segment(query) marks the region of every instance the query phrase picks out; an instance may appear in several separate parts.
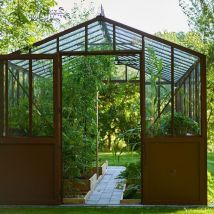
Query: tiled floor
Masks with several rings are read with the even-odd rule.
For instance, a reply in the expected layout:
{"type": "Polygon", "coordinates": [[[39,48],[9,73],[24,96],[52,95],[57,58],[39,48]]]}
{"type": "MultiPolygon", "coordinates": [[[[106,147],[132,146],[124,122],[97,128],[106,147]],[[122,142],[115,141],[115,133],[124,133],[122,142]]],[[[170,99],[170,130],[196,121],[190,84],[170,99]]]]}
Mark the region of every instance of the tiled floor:
{"type": "Polygon", "coordinates": [[[92,194],[91,194],[86,202],[86,204],[91,204],[95,205],[96,204],[103,205],[107,205],[120,204],[120,201],[122,197],[123,190],[120,186],[120,188],[117,188],[119,183],[123,180],[122,179],[118,179],[117,177],[120,173],[121,172],[125,170],[125,167],[119,166],[109,166],[106,173],[103,177],[102,179],[96,187],[92,194]]]}

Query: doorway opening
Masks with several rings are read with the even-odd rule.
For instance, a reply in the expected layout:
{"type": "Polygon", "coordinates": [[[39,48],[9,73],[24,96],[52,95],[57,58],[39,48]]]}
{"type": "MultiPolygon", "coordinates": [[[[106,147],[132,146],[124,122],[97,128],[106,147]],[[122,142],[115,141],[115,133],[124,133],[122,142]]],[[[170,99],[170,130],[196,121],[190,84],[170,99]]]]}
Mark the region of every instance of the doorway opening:
{"type": "Polygon", "coordinates": [[[106,55],[62,56],[63,65],[62,70],[62,123],[63,189],[63,199],[64,203],[108,204],[132,203],[137,204],[141,203],[142,178],[141,161],[141,133],[140,86],[140,54],[136,54],[106,55]]]}

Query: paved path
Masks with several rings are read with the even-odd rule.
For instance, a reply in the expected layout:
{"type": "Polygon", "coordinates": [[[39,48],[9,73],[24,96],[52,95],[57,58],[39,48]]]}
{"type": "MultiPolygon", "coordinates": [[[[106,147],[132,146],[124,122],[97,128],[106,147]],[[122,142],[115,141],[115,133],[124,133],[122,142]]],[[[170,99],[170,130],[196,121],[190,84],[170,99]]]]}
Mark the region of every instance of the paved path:
{"type": "Polygon", "coordinates": [[[119,183],[124,179],[117,179],[117,177],[120,173],[121,172],[125,170],[125,167],[119,166],[109,166],[105,174],[92,193],[86,202],[86,204],[101,205],[107,205],[120,204],[120,201],[122,197],[123,189],[119,188],[115,188],[118,187],[118,183],[119,183]]]}

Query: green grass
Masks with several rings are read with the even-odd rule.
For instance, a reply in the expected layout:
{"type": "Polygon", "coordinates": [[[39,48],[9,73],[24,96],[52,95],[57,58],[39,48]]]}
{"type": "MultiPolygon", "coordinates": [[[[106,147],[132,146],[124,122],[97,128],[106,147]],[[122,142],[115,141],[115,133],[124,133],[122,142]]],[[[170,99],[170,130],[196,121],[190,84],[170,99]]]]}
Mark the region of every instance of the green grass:
{"type": "Polygon", "coordinates": [[[109,153],[99,153],[99,157],[100,163],[102,163],[106,160],[108,160],[110,166],[124,166],[128,163],[130,163],[134,162],[134,163],[140,160],[140,156],[139,153],[135,152],[134,151],[132,155],[131,152],[122,153],[122,155],[120,157],[119,163],[117,159],[115,160],[113,155],[110,151],[109,153]]]}
{"type": "Polygon", "coordinates": [[[166,213],[172,213],[179,214],[183,213],[188,214],[199,214],[204,213],[209,214],[214,213],[214,209],[210,208],[182,208],[184,207],[178,208],[156,207],[118,207],[107,207],[109,208],[103,207],[59,207],[39,208],[29,207],[23,208],[0,208],[0,213],[3,214],[33,214],[37,213],[42,214],[91,214],[119,214],[117,213],[124,214],[132,214],[132,213],[136,214],[153,213],[157,213],[161,214],[166,213]]]}
{"type": "Polygon", "coordinates": [[[209,152],[208,155],[208,160],[213,161],[214,161],[214,153],[209,152]]]}
{"type": "MultiPolygon", "coordinates": [[[[111,152],[107,153],[102,152],[104,153],[99,153],[100,164],[101,163],[102,163],[106,160],[108,160],[110,166],[120,166],[118,165],[125,166],[127,163],[136,162],[140,160],[140,156],[139,154],[135,152],[132,155],[131,152],[127,152],[122,154],[119,161],[115,160],[113,154],[111,152]]],[[[207,163],[208,167],[208,171],[210,171],[213,177],[214,175],[214,153],[208,153],[208,159],[207,163]]]]}
{"type": "Polygon", "coordinates": [[[214,175],[214,153],[208,153],[208,162],[207,160],[208,171],[210,171],[213,177],[214,175]]]}

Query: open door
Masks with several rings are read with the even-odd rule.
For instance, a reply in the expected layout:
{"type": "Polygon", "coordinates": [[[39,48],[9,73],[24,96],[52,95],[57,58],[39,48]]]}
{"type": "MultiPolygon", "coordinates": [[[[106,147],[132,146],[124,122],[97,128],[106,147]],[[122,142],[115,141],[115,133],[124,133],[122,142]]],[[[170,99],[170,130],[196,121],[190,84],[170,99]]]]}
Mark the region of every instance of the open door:
{"type": "Polygon", "coordinates": [[[1,56],[0,59],[0,169],[1,173],[0,180],[0,204],[57,204],[61,203],[61,154],[60,131],[60,75],[57,55],[45,54],[35,55],[23,55],[1,56]]]}
{"type": "MultiPolygon", "coordinates": [[[[144,59],[145,76],[144,80],[143,103],[143,126],[144,130],[143,141],[143,204],[149,204],[196,205],[203,205],[207,204],[207,164],[206,155],[207,151],[206,136],[206,78],[205,57],[199,57],[172,47],[165,45],[164,48],[168,55],[168,60],[165,60],[159,53],[157,48],[149,49],[148,42],[145,38],[145,48],[144,55],[148,54],[144,59]],[[185,66],[189,66],[188,72],[185,72],[185,66]],[[185,60],[181,62],[182,56],[185,60]]],[[[156,42],[155,45],[161,45],[156,42]]]]}

